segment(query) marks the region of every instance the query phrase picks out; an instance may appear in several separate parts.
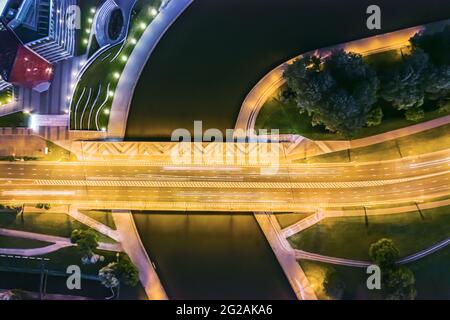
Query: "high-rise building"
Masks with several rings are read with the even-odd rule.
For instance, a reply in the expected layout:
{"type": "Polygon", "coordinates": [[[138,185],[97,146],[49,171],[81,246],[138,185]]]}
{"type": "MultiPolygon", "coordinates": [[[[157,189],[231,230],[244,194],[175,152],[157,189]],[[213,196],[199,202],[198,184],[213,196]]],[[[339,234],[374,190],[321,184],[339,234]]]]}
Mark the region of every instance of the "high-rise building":
{"type": "Polygon", "coordinates": [[[31,49],[51,63],[55,63],[68,58],[73,57],[75,45],[75,30],[66,26],[67,14],[69,7],[76,4],[76,0],[1,0],[0,15],[6,24],[17,36],[25,46],[31,49]]]}
{"type": "MultiPolygon", "coordinates": [[[[33,89],[40,92],[47,90],[53,77],[53,65],[30,49],[24,46],[14,33],[0,21],[0,78],[5,81],[11,84],[33,89]]],[[[0,85],[5,86],[4,81],[0,85]]]]}

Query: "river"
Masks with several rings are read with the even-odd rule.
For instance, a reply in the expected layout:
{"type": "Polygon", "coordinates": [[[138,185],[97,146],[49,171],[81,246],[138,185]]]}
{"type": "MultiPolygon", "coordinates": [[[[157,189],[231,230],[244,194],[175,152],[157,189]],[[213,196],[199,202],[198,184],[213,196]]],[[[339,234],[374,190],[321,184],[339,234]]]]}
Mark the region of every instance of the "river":
{"type": "Polygon", "coordinates": [[[148,212],[134,214],[135,221],[144,245],[157,268],[157,272],[170,299],[295,299],[295,296],[278,262],[252,214],[179,213],[148,212]]]}

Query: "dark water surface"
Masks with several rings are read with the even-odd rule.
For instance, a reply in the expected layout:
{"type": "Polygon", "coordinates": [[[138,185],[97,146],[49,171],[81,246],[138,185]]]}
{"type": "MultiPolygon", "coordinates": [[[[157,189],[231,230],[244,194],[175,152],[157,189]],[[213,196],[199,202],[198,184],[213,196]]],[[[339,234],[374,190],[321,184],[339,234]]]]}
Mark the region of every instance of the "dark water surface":
{"type": "Polygon", "coordinates": [[[203,213],[153,213],[135,213],[134,217],[143,242],[157,268],[158,273],[170,299],[295,299],[295,296],[285,276],[255,219],[252,215],[242,214],[231,215],[225,214],[203,213]]]}
{"type": "Polygon", "coordinates": [[[136,89],[128,121],[126,139],[153,139],[169,137],[175,128],[192,129],[194,120],[203,120],[205,128],[218,128],[222,130],[234,127],[241,104],[250,90],[266,73],[281,63],[297,55],[311,50],[425,23],[450,17],[450,1],[445,0],[291,0],[195,0],[193,4],[166,33],[147,64],[136,89]],[[382,31],[371,31],[366,28],[366,8],[375,2],[382,8],[382,31]]]}

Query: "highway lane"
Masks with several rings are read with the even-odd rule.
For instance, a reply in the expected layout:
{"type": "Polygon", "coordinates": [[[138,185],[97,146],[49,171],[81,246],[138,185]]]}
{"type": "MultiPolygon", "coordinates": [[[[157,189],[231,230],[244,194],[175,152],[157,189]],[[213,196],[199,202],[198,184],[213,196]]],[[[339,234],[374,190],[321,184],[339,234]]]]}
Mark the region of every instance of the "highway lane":
{"type": "Polygon", "coordinates": [[[149,180],[198,181],[244,181],[251,182],[255,181],[268,182],[324,182],[381,180],[412,177],[420,176],[436,172],[442,172],[450,168],[450,149],[430,154],[425,156],[406,158],[402,160],[370,163],[316,164],[281,164],[276,175],[262,175],[260,166],[222,165],[161,165],[157,164],[141,165],[120,162],[112,163],[79,162],[69,163],[53,163],[28,162],[0,163],[0,180],[11,179],[90,180],[140,180],[145,181],[149,180]]]}
{"type": "Polygon", "coordinates": [[[282,165],[278,174],[265,176],[260,174],[260,167],[240,166],[208,166],[140,165],[117,163],[106,165],[95,163],[0,163],[0,201],[5,202],[33,203],[40,202],[84,204],[89,206],[122,208],[177,207],[194,205],[197,209],[226,208],[230,207],[248,211],[271,208],[280,211],[311,206],[341,206],[370,205],[411,201],[419,201],[450,194],[450,150],[420,156],[379,163],[302,165],[282,165]]]}

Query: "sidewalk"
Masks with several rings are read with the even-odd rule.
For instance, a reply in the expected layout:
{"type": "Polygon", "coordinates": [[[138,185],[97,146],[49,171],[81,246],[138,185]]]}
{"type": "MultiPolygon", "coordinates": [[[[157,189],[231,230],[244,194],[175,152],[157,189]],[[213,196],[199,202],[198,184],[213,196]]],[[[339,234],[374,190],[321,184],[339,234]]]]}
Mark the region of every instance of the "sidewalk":
{"type": "Polygon", "coordinates": [[[142,243],[134,222],[133,217],[130,211],[113,211],[112,215],[122,242],[123,249],[129,256],[132,261],[137,267],[139,271],[139,277],[149,299],[152,300],[167,300],[168,298],[151,261],[142,243]]]}
{"type": "MultiPolygon", "coordinates": [[[[25,239],[35,240],[49,243],[49,245],[40,248],[26,249],[18,249],[0,248],[0,254],[13,255],[30,256],[34,256],[43,255],[60,250],[60,249],[68,247],[75,246],[75,244],[72,244],[69,238],[48,235],[9,229],[0,228],[0,235],[2,236],[25,239]]],[[[113,244],[109,243],[99,242],[98,249],[102,250],[119,252],[123,250],[119,243],[113,244]]]]}
{"type": "MultiPolygon", "coordinates": [[[[286,148],[286,157],[294,159],[297,155],[301,158],[315,156],[355,148],[360,148],[392,140],[421,132],[442,126],[450,123],[450,115],[440,118],[369,137],[350,141],[313,141],[298,135],[291,135],[290,139],[285,140],[301,140],[296,146],[286,148]]],[[[270,98],[274,97],[277,92],[286,82],[283,77],[283,73],[289,65],[302,56],[301,55],[284,63],[270,72],[262,79],[258,83],[247,96],[242,105],[236,124],[235,129],[238,133],[247,132],[247,130],[253,130],[259,113],[263,106],[270,98]]],[[[424,27],[419,26],[398,31],[376,36],[354,41],[333,47],[337,47],[364,55],[400,48],[406,46],[409,42],[409,38],[424,27]]],[[[327,52],[330,48],[319,49],[322,52],[327,52]]]]}
{"type": "Polygon", "coordinates": [[[273,215],[268,213],[255,213],[254,215],[279,262],[294,292],[299,300],[318,300],[306,276],[297,261],[293,250],[281,233],[277,221],[271,221],[275,219],[273,215]]]}
{"type": "Polygon", "coordinates": [[[92,218],[79,212],[78,207],[74,206],[70,206],[70,207],[67,214],[74,219],[101,233],[105,235],[118,242],[120,242],[120,236],[116,230],[114,230],[92,218]]]}
{"type": "Polygon", "coordinates": [[[346,211],[340,210],[320,210],[315,214],[311,215],[306,218],[299,221],[292,225],[281,230],[285,238],[287,238],[304,230],[327,218],[352,217],[369,215],[367,216],[382,215],[397,214],[411,212],[416,212],[418,207],[422,210],[430,209],[447,206],[450,206],[450,199],[446,200],[424,203],[418,203],[417,206],[413,205],[398,207],[392,207],[376,209],[367,208],[366,212],[362,209],[358,210],[350,210],[346,211]]]}

